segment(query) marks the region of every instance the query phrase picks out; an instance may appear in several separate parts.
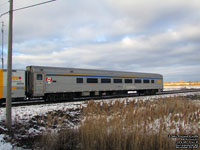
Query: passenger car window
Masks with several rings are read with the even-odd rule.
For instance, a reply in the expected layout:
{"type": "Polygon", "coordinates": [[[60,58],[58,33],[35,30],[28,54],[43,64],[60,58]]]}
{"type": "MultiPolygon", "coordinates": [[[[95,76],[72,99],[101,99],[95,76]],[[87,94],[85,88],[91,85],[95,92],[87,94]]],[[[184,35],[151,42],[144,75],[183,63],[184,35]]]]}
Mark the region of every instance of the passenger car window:
{"type": "Polygon", "coordinates": [[[37,74],[37,80],[43,80],[42,74],[37,74]]]}
{"type": "Polygon", "coordinates": [[[143,83],[150,83],[149,80],[143,80],[143,83]]]}
{"type": "Polygon", "coordinates": [[[96,78],[87,78],[87,83],[98,83],[98,79],[96,78]]]}
{"type": "Polygon", "coordinates": [[[114,83],[122,83],[122,79],[114,79],[114,83]]]}
{"type": "Polygon", "coordinates": [[[132,83],[132,79],[125,79],[125,83],[132,83]]]}
{"type": "Polygon", "coordinates": [[[111,83],[111,79],[107,78],[103,78],[102,80],[101,78],[101,83],[111,83]]]}
{"type": "Polygon", "coordinates": [[[135,83],[141,83],[141,79],[135,79],[135,83]]]}
{"type": "Polygon", "coordinates": [[[155,83],[155,81],[153,80],[151,80],[151,83],[155,83]]]}

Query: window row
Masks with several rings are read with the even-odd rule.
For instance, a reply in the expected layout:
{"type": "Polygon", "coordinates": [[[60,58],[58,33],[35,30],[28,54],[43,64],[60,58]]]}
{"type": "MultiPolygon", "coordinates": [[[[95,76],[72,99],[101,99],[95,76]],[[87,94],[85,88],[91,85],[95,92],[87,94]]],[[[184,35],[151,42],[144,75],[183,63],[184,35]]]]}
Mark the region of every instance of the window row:
{"type": "MultiPolygon", "coordinates": [[[[143,79],[145,80],[139,79],[135,79],[135,80],[133,79],[113,79],[113,83],[154,83],[156,82],[153,80],[143,79]],[[122,81],[124,80],[124,82],[122,81]]],[[[98,78],[87,78],[86,81],[86,83],[98,83],[98,78]]],[[[109,78],[101,78],[101,83],[111,83],[111,79],[109,78]]],[[[83,83],[83,78],[76,78],[76,82],[79,83],[83,83]]]]}

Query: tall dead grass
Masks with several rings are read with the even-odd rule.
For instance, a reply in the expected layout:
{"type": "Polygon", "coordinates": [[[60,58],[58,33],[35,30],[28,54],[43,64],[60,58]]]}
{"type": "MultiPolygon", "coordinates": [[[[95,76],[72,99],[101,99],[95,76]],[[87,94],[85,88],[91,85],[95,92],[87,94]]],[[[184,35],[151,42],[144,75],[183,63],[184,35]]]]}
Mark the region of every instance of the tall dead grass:
{"type": "MultiPolygon", "coordinates": [[[[96,150],[153,150],[161,150],[176,149],[174,145],[174,141],[167,136],[170,134],[193,134],[200,135],[200,131],[198,125],[200,121],[200,107],[192,103],[187,99],[183,97],[177,97],[175,98],[170,98],[160,99],[153,101],[134,101],[126,100],[122,101],[118,100],[109,102],[100,102],[90,101],[87,103],[87,107],[83,108],[83,118],[80,124],[80,127],[76,129],[67,129],[56,135],[49,134],[43,137],[43,143],[47,145],[51,144],[52,149],[73,149],[96,150]]],[[[51,149],[49,146],[44,148],[51,149]]]]}

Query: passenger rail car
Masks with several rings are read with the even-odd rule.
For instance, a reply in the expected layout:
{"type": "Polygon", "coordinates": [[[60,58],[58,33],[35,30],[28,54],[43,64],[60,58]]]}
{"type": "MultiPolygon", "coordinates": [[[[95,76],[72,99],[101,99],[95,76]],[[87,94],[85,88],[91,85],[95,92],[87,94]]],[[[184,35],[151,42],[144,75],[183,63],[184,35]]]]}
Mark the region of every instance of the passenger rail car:
{"type": "MultiPolygon", "coordinates": [[[[110,95],[125,94],[129,91],[136,91],[140,94],[154,94],[159,91],[163,91],[163,79],[162,75],[158,74],[145,73],[127,72],[112,71],[100,70],[84,69],[66,68],[50,67],[36,66],[27,66],[25,70],[13,70],[12,75],[12,98],[25,98],[23,97],[34,98],[41,97],[48,101],[55,100],[70,99],[74,97],[95,96],[110,95]]],[[[5,99],[6,87],[6,70],[0,70],[0,100],[5,99]]]]}
{"type": "Polygon", "coordinates": [[[117,94],[126,93],[129,91],[136,91],[140,94],[154,94],[159,91],[163,90],[163,79],[162,75],[158,74],[143,73],[125,72],[112,71],[100,70],[80,69],[68,68],[46,67],[36,66],[28,66],[26,71],[28,78],[26,93],[29,97],[43,97],[47,99],[47,100],[64,99],[73,97],[90,96],[112,95],[117,94]]]}

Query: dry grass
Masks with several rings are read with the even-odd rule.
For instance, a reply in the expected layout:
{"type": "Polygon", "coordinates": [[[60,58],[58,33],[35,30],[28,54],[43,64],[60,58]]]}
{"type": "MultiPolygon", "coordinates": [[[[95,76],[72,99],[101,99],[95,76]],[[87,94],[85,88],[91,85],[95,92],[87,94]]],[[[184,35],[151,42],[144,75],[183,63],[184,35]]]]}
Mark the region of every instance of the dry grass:
{"type": "MultiPolygon", "coordinates": [[[[99,102],[90,101],[87,103],[87,107],[83,108],[83,118],[80,124],[80,127],[76,129],[67,129],[57,134],[48,134],[43,137],[43,144],[49,146],[43,149],[51,149],[49,145],[51,145],[52,149],[75,149],[98,150],[147,150],[158,149],[156,150],[176,149],[174,145],[174,141],[168,137],[168,134],[191,134],[200,135],[199,125],[200,119],[200,110],[198,105],[196,105],[184,97],[178,97],[174,98],[159,99],[152,101],[140,101],[136,102],[127,100],[123,101],[99,102]]],[[[51,116],[48,116],[50,123],[53,122],[51,116]]]]}

